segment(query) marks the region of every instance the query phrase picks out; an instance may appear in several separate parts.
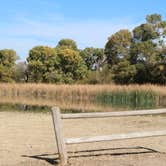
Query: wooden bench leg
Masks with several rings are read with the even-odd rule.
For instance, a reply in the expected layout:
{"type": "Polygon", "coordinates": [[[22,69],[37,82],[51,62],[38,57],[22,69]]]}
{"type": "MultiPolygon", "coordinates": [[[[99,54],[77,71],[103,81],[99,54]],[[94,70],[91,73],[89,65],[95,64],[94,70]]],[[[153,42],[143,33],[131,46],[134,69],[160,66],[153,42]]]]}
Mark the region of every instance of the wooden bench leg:
{"type": "Polygon", "coordinates": [[[52,116],[54,128],[55,135],[56,139],[57,147],[59,155],[60,163],[62,165],[66,165],[67,163],[67,158],[68,160],[67,154],[66,147],[62,132],[61,120],[61,116],[60,109],[57,107],[53,107],[52,110],[52,116]]]}

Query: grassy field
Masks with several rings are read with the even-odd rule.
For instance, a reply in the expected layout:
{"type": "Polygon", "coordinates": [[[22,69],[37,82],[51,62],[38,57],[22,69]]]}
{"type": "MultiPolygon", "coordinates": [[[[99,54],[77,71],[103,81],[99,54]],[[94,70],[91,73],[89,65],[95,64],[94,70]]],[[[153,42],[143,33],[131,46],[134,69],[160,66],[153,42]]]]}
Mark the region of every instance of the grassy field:
{"type": "Polygon", "coordinates": [[[137,107],[144,108],[149,108],[158,106],[166,104],[165,95],[166,97],[166,86],[160,86],[148,84],[146,85],[123,85],[125,86],[116,85],[110,84],[112,85],[64,85],[42,84],[0,84],[0,99],[1,97],[0,103],[24,104],[31,105],[49,106],[58,105],[63,109],[67,108],[69,109],[73,109],[77,108],[79,110],[92,110],[99,111],[103,109],[110,110],[110,106],[120,106],[123,108],[126,104],[131,108],[137,107]]]}

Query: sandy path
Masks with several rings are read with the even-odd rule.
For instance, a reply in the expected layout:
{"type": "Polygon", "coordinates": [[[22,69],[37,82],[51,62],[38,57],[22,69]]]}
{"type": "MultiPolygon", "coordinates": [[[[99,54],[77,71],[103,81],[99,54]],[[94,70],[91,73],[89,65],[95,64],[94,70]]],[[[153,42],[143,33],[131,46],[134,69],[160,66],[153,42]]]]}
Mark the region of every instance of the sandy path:
{"type": "MultiPolygon", "coordinates": [[[[5,112],[0,112],[0,166],[49,166],[57,163],[56,147],[51,116],[50,114],[35,113],[5,112]]],[[[166,166],[166,137],[158,137],[154,138],[151,138],[119,141],[96,143],[67,146],[70,158],[68,165],[75,166],[100,166],[98,165],[107,166],[143,166],[147,165],[152,166],[166,166]]],[[[105,135],[113,133],[121,133],[139,131],[166,130],[166,116],[140,116],[135,117],[115,118],[79,120],[63,120],[64,136],[69,137],[91,136],[100,135],[105,135]]]]}

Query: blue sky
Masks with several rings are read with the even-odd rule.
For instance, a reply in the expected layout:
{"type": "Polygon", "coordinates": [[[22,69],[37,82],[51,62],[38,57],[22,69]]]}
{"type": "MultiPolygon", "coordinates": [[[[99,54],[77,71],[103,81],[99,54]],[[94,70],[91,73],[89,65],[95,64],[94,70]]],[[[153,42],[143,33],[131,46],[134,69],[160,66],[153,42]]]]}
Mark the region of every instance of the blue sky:
{"type": "Polygon", "coordinates": [[[165,20],[166,16],[166,12],[165,8],[166,4],[166,0],[6,0],[1,2],[0,19],[0,49],[8,48],[11,49],[15,49],[22,60],[25,60],[28,54],[28,51],[33,47],[37,45],[47,45],[52,47],[56,46],[58,41],[63,38],[70,38],[74,39],[77,43],[79,48],[83,48],[88,46],[99,47],[104,47],[108,37],[112,34],[120,29],[127,28],[131,30],[136,26],[144,22],[147,14],[158,13],[162,15],[165,20]]]}

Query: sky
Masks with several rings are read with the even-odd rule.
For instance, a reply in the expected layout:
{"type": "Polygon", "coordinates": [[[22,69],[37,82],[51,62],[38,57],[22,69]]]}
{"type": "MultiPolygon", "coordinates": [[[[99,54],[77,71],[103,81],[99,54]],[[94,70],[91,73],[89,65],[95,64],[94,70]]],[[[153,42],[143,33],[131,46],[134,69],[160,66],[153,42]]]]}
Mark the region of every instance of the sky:
{"type": "Polygon", "coordinates": [[[146,15],[156,13],[162,14],[164,20],[166,17],[166,12],[165,8],[166,4],[166,0],[4,0],[6,1],[1,0],[0,21],[0,49],[14,49],[17,53],[21,61],[24,61],[28,55],[29,50],[38,45],[44,45],[54,47],[57,45],[58,41],[64,38],[71,38],[77,42],[78,47],[82,49],[86,47],[98,47],[103,48],[109,37],[114,33],[121,29],[127,29],[131,30],[135,27],[145,22],[146,15]]]}

